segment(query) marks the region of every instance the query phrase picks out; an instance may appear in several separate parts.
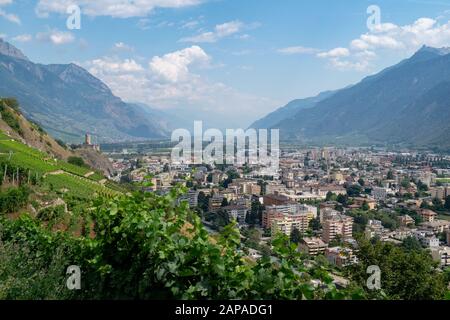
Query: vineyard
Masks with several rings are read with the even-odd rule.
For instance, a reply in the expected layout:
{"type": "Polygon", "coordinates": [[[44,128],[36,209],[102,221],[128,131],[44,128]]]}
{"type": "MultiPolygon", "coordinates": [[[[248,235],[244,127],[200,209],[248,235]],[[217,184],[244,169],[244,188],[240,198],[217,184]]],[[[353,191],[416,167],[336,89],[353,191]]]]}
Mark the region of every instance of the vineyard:
{"type": "Polygon", "coordinates": [[[66,192],[70,195],[75,196],[81,198],[90,198],[95,195],[100,196],[108,197],[109,198],[119,194],[119,192],[112,190],[97,183],[88,179],[66,173],[55,175],[48,175],[45,179],[45,183],[53,190],[62,192],[66,192]]]}
{"type": "Polygon", "coordinates": [[[18,183],[29,182],[31,176],[34,181],[42,180],[43,186],[55,191],[61,191],[82,198],[91,198],[98,195],[109,197],[119,194],[123,192],[122,188],[111,182],[108,182],[104,185],[98,182],[105,179],[103,175],[87,167],[83,167],[68,163],[64,161],[55,159],[45,153],[27,146],[6,136],[6,135],[0,132],[0,171],[3,176],[9,177],[11,181],[18,183]]]}

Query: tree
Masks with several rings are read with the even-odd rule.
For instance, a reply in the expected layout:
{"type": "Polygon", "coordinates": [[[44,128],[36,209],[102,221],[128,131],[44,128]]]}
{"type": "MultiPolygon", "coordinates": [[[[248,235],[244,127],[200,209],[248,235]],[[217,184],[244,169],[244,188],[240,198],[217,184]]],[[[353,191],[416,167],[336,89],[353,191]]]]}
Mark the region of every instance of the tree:
{"type": "Polygon", "coordinates": [[[81,167],[85,166],[85,162],[84,161],[81,157],[72,156],[68,158],[67,162],[74,165],[81,167]]]}
{"type": "Polygon", "coordinates": [[[336,201],[337,199],[337,195],[333,193],[330,191],[329,191],[326,196],[326,201],[336,201]]]}
{"type": "Polygon", "coordinates": [[[394,174],[392,170],[389,170],[387,174],[387,180],[393,180],[394,178],[394,174]]]}
{"type": "Polygon", "coordinates": [[[401,185],[404,189],[409,189],[411,186],[410,180],[407,178],[406,178],[402,180],[401,185]]]}
{"type": "Polygon", "coordinates": [[[419,251],[423,250],[423,248],[419,240],[418,240],[414,237],[407,237],[407,238],[403,240],[402,245],[403,248],[408,251],[419,251]]]}
{"type": "Polygon", "coordinates": [[[4,98],[2,99],[6,104],[7,105],[13,109],[17,111],[20,111],[20,108],[18,100],[15,98],[4,98]]]}
{"type": "Polygon", "coordinates": [[[337,234],[334,239],[330,241],[328,245],[330,246],[328,247],[333,247],[342,246],[343,244],[343,239],[342,235],[338,234],[337,234]]]}
{"type": "Polygon", "coordinates": [[[438,271],[437,264],[433,260],[430,254],[424,250],[405,250],[405,248],[386,242],[375,240],[371,242],[361,237],[358,241],[359,249],[357,253],[359,264],[352,266],[348,271],[349,276],[355,281],[360,284],[366,289],[369,296],[376,299],[384,296],[388,299],[399,300],[434,300],[443,299],[446,293],[446,284],[444,275],[438,271]],[[381,291],[369,291],[365,285],[367,279],[367,268],[373,265],[378,266],[381,270],[381,291]]]}
{"type": "Polygon", "coordinates": [[[266,187],[268,184],[266,181],[262,180],[258,180],[257,184],[260,186],[261,190],[260,196],[261,195],[265,195],[266,193],[266,187]]]}
{"type": "Polygon", "coordinates": [[[225,207],[229,205],[227,198],[223,198],[221,205],[221,207],[225,207]]]}
{"type": "Polygon", "coordinates": [[[317,218],[312,219],[309,223],[309,228],[315,231],[319,231],[322,227],[319,219],[317,218]]]}
{"type": "Polygon", "coordinates": [[[433,206],[436,211],[442,211],[444,208],[444,206],[441,200],[437,198],[434,198],[432,201],[433,206]]]}
{"type": "Polygon", "coordinates": [[[209,211],[209,202],[210,196],[206,196],[204,192],[199,192],[198,199],[198,207],[205,213],[209,211]]]}
{"type": "Polygon", "coordinates": [[[349,198],[348,200],[348,195],[344,195],[340,194],[337,197],[337,202],[338,202],[345,206],[347,205],[349,198]]]}
{"type": "Polygon", "coordinates": [[[363,187],[364,187],[365,183],[365,182],[361,177],[358,181],[359,185],[363,187]]]}
{"type": "Polygon", "coordinates": [[[291,231],[290,240],[291,242],[297,244],[299,243],[302,238],[302,235],[300,231],[296,228],[295,228],[291,231]]]}
{"type": "Polygon", "coordinates": [[[58,144],[59,145],[65,149],[67,149],[67,144],[63,141],[59,139],[55,139],[55,140],[58,144]]]}
{"type": "Polygon", "coordinates": [[[258,201],[252,201],[251,206],[251,211],[247,214],[246,219],[246,223],[250,225],[254,225],[259,224],[262,220],[262,215],[264,208],[264,206],[258,201]]]}
{"type": "Polygon", "coordinates": [[[367,202],[365,201],[364,201],[361,208],[362,210],[366,211],[370,210],[370,208],[367,202]]]}
{"type": "Polygon", "coordinates": [[[351,185],[347,187],[347,193],[349,197],[356,197],[360,196],[362,191],[362,187],[359,185],[354,184],[356,185],[351,185]]]}
{"type": "Polygon", "coordinates": [[[421,181],[419,180],[417,184],[418,190],[422,192],[426,192],[430,190],[429,189],[428,186],[421,181]]]}
{"type": "Polygon", "coordinates": [[[445,200],[445,204],[444,206],[447,211],[450,211],[450,195],[448,195],[445,200]]]}
{"type": "Polygon", "coordinates": [[[12,213],[18,210],[27,204],[31,191],[26,187],[23,186],[19,188],[11,188],[2,193],[0,190],[0,213],[12,213]]]}

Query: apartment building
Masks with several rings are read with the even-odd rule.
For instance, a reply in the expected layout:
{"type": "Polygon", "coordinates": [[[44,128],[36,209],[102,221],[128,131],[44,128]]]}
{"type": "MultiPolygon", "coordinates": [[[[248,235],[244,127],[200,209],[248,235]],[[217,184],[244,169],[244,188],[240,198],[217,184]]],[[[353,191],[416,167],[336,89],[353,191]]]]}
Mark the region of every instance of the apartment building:
{"type": "Polygon", "coordinates": [[[267,206],[263,213],[263,219],[262,224],[263,228],[271,228],[272,222],[276,219],[283,218],[281,217],[287,216],[294,217],[298,215],[307,217],[309,221],[308,222],[317,217],[317,208],[313,206],[310,206],[293,202],[287,204],[281,205],[277,205],[267,206]]]}
{"type": "Polygon", "coordinates": [[[324,254],[328,246],[324,241],[319,238],[315,237],[314,238],[306,237],[301,240],[299,246],[298,250],[311,256],[316,256],[322,254],[324,254]]]}
{"type": "Polygon", "coordinates": [[[367,239],[370,239],[376,237],[382,238],[383,237],[385,233],[385,229],[383,226],[381,221],[377,220],[369,220],[366,226],[365,231],[365,235],[367,239]]]}
{"type": "Polygon", "coordinates": [[[443,200],[447,197],[446,196],[450,195],[450,187],[445,187],[442,186],[438,187],[430,188],[429,192],[430,192],[432,198],[436,198],[442,200],[443,200]]]}
{"type": "Polygon", "coordinates": [[[296,215],[290,216],[283,215],[282,217],[275,219],[271,222],[271,227],[272,237],[278,233],[283,233],[289,237],[294,229],[298,229],[302,233],[308,229],[310,220],[308,216],[304,214],[300,214],[296,215]]]}
{"type": "Polygon", "coordinates": [[[400,225],[401,226],[406,227],[411,225],[415,225],[415,221],[412,217],[408,215],[403,215],[405,216],[399,216],[398,218],[400,225]]]}
{"type": "Polygon", "coordinates": [[[352,238],[353,224],[353,218],[351,217],[340,214],[334,215],[324,220],[322,224],[323,228],[322,240],[327,243],[328,243],[335,239],[339,235],[344,239],[348,239],[352,238]]]}
{"type": "Polygon", "coordinates": [[[198,198],[199,192],[194,190],[190,190],[189,192],[180,198],[180,202],[183,201],[185,201],[189,203],[189,207],[192,208],[193,208],[197,207],[198,203],[198,198]]]}
{"type": "Polygon", "coordinates": [[[264,194],[263,201],[265,206],[271,206],[284,205],[292,202],[290,199],[285,196],[274,194],[266,194],[265,196],[264,194]]]}
{"type": "Polygon", "coordinates": [[[221,208],[224,197],[220,194],[214,194],[209,200],[209,211],[212,212],[216,212],[221,208]]]}
{"type": "Polygon", "coordinates": [[[330,263],[339,267],[344,267],[348,266],[357,262],[356,256],[354,255],[353,250],[349,248],[338,247],[334,247],[332,248],[327,248],[325,251],[325,255],[327,259],[330,263]]]}
{"type": "Polygon", "coordinates": [[[422,218],[424,222],[432,222],[436,219],[437,215],[437,213],[431,210],[427,209],[421,209],[419,213],[422,218]]]}
{"type": "Polygon", "coordinates": [[[362,207],[366,203],[370,211],[375,209],[377,204],[375,200],[374,199],[358,197],[354,197],[356,198],[352,198],[355,206],[360,207],[362,207]]]}
{"type": "Polygon", "coordinates": [[[326,208],[321,208],[320,213],[320,217],[319,219],[322,224],[326,219],[328,219],[332,218],[332,217],[340,214],[340,212],[328,207],[324,207],[326,208]]]}
{"type": "Polygon", "coordinates": [[[246,206],[240,205],[232,205],[221,208],[224,210],[228,213],[229,217],[236,220],[240,224],[244,224],[249,210],[246,206]]]}
{"type": "Polygon", "coordinates": [[[443,233],[450,229],[450,221],[444,220],[439,220],[437,219],[430,222],[424,222],[420,224],[420,229],[425,230],[432,232],[436,234],[439,233],[443,233]]]}

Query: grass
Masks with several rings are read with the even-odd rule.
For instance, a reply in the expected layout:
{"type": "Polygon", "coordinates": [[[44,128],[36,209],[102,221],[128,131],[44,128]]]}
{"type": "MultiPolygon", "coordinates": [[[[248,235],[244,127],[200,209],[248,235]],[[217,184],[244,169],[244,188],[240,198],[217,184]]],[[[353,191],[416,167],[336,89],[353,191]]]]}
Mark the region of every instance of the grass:
{"type": "Polygon", "coordinates": [[[0,132],[0,140],[6,140],[11,139],[11,138],[2,132],[0,132]]]}
{"type": "Polygon", "coordinates": [[[450,183],[450,178],[438,178],[437,177],[436,182],[446,183],[450,183]]]}

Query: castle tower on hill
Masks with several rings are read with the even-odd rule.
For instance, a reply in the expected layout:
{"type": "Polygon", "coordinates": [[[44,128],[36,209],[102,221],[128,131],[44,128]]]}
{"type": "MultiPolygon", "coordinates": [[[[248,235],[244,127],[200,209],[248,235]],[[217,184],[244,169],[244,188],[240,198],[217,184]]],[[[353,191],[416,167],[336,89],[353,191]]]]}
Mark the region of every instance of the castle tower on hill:
{"type": "Polygon", "coordinates": [[[91,136],[88,134],[86,134],[85,137],[85,145],[89,145],[88,146],[92,145],[91,140],[91,136]]]}
{"type": "Polygon", "coordinates": [[[97,151],[100,151],[100,145],[92,143],[92,138],[90,134],[86,133],[85,137],[85,141],[83,145],[86,148],[90,148],[97,151]]]}

